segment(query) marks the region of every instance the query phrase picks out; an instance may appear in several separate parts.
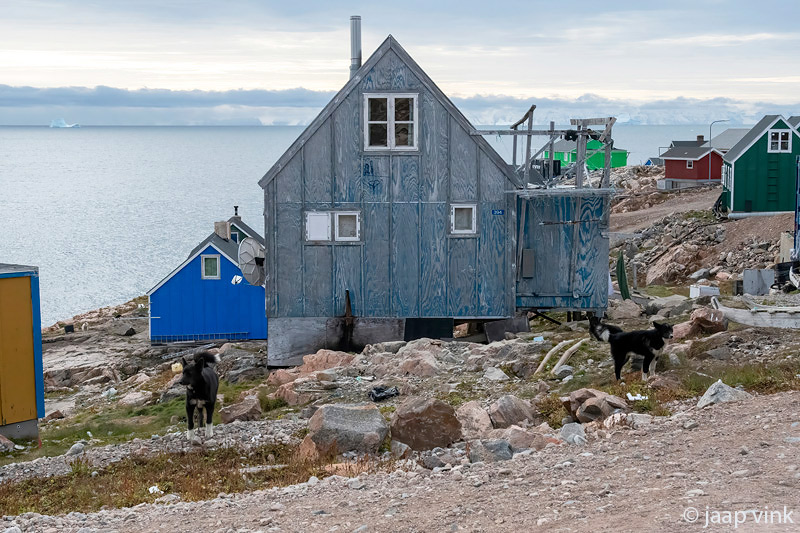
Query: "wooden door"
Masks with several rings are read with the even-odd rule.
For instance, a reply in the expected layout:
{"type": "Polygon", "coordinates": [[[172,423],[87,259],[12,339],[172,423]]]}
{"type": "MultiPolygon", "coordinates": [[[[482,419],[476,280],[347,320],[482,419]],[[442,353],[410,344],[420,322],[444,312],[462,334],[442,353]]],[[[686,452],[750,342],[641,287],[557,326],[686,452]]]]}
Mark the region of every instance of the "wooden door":
{"type": "Polygon", "coordinates": [[[29,277],[0,278],[0,426],[37,418],[34,361],[31,288],[29,277]]]}

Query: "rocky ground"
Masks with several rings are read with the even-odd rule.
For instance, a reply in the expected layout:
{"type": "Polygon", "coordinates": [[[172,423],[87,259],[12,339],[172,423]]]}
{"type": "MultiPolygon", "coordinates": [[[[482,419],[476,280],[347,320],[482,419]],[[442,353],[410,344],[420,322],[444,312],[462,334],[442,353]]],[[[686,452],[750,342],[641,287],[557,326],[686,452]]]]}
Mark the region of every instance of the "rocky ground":
{"type": "MultiPolygon", "coordinates": [[[[630,168],[614,174],[613,183],[624,192],[611,217],[612,229],[631,233],[618,249],[642,266],[640,278],[652,285],[631,301],[612,300],[607,320],[628,330],[648,327],[653,320],[674,324],[675,336],[658,363],[658,375],[645,384],[638,371],[626,372],[623,384],[615,384],[607,344],[589,338],[587,321],[566,322],[559,326],[531,318],[530,329],[490,344],[429,340],[375,344],[356,354],[321,350],[295,369],[269,370],[262,342],[206,346],[222,357],[217,369],[222,378],[215,435],[188,440],[181,402],[183,391],[171,366],[183,356],[191,358],[195,346],[149,346],[143,299],[81,315],[43,331],[47,418],[41,425],[41,443],[0,441],[0,485],[69,475],[77,458],[99,472],[128,457],[180,456],[194,450],[249,449],[273,443],[294,447],[298,459],[325,467],[303,484],[219,496],[207,501],[185,502],[179,493],[140,495],[136,506],[45,516],[30,512],[1,519],[0,531],[331,531],[692,531],[704,528],[729,530],[737,510],[743,532],[759,529],[762,515],[742,513],[748,510],[800,510],[796,494],[800,481],[800,338],[794,330],[744,327],[709,308],[709,298],[686,299],[687,283],[717,285],[740,275],[742,268],[775,264],[778,234],[792,221],[780,218],[720,222],[703,213],[719,192],[715,190],[669,193],[655,191],[656,169],[630,168]],[[63,325],[73,325],[75,333],[64,333],[63,325]]],[[[781,515],[770,516],[769,531],[796,531],[800,517],[781,515]]],[[[779,293],[758,300],[772,305],[798,305],[800,295],[779,293]]],[[[727,306],[742,306],[737,297],[726,297],[727,306]]]]}
{"type": "MultiPolygon", "coordinates": [[[[0,522],[10,529],[14,524],[25,531],[181,531],[189,529],[209,531],[419,531],[698,531],[706,524],[706,511],[714,521],[713,511],[780,510],[781,522],[774,515],[767,531],[798,531],[800,507],[796,496],[800,482],[800,393],[789,392],[703,409],[687,405],[670,417],[657,417],[643,429],[623,428],[589,440],[584,446],[552,446],[541,451],[521,453],[509,461],[490,463],[466,463],[435,471],[419,468],[380,474],[363,474],[354,480],[335,476],[285,488],[219,497],[210,501],[143,505],[132,508],[53,517],[26,514],[0,522]],[[784,506],[795,513],[784,523],[784,506]]],[[[742,532],[759,530],[753,515],[740,515],[742,532]]],[[[732,526],[711,523],[707,530],[731,530],[732,526]]]]}

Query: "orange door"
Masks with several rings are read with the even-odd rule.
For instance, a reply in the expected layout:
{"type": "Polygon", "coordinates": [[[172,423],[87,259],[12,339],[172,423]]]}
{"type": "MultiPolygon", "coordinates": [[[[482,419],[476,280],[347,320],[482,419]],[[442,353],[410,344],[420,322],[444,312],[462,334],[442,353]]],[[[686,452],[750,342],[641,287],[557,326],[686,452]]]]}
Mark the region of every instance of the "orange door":
{"type": "Polygon", "coordinates": [[[37,418],[35,385],[31,290],[29,277],[15,277],[11,278],[0,278],[0,426],[37,418]]]}

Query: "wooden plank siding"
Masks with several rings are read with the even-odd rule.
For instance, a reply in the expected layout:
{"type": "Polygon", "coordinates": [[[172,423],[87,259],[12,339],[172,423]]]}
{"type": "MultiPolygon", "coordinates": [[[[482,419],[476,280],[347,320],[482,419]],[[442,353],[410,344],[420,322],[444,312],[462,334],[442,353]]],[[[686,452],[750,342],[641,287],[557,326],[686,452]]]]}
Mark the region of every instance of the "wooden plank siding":
{"type": "Polygon", "coordinates": [[[285,162],[265,188],[265,215],[267,239],[267,314],[272,317],[313,317],[340,316],[344,313],[345,291],[349,289],[354,315],[366,317],[505,317],[513,314],[513,298],[507,297],[512,276],[507,253],[509,227],[514,228],[507,194],[514,186],[497,162],[446,106],[393,50],[389,50],[362,78],[355,90],[340,97],[340,104],[307,137],[301,148],[285,162]],[[363,150],[363,92],[393,91],[418,94],[418,150],[400,152],[363,150]],[[360,214],[361,238],[359,242],[305,243],[305,211],[356,211],[360,214]],[[476,204],[477,234],[468,236],[450,236],[450,203],[476,204]]]}

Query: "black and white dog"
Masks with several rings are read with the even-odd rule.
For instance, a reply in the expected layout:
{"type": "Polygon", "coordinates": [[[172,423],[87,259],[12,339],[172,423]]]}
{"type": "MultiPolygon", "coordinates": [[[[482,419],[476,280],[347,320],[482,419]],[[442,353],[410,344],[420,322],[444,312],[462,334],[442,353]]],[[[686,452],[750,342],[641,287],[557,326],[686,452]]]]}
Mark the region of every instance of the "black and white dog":
{"type": "Polygon", "coordinates": [[[186,409],[188,424],[187,436],[190,440],[194,439],[194,410],[197,409],[201,416],[201,428],[205,422],[205,437],[213,437],[213,424],[212,419],[218,388],[218,376],[211,364],[219,363],[220,359],[218,355],[205,351],[196,354],[192,362],[188,362],[182,357],[183,373],[179,383],[187,387],[186,400],[186,409]]]}
{"type": "Polygon", "coordinates": [[[610,349],[614,362],[616,380],[620,381],[622,368],[632,353],[642,355],[644,359],[642,370],[642,380],[646,381],[652,363],[652,375],[655,375],[656,363],[668,340],[673,337],[673,325],[654,322],[652,329],[626,332],[619,327],[603,323],[597,317],[590,317],[590,332],[596,339],[610,344],[610,349]]]}

